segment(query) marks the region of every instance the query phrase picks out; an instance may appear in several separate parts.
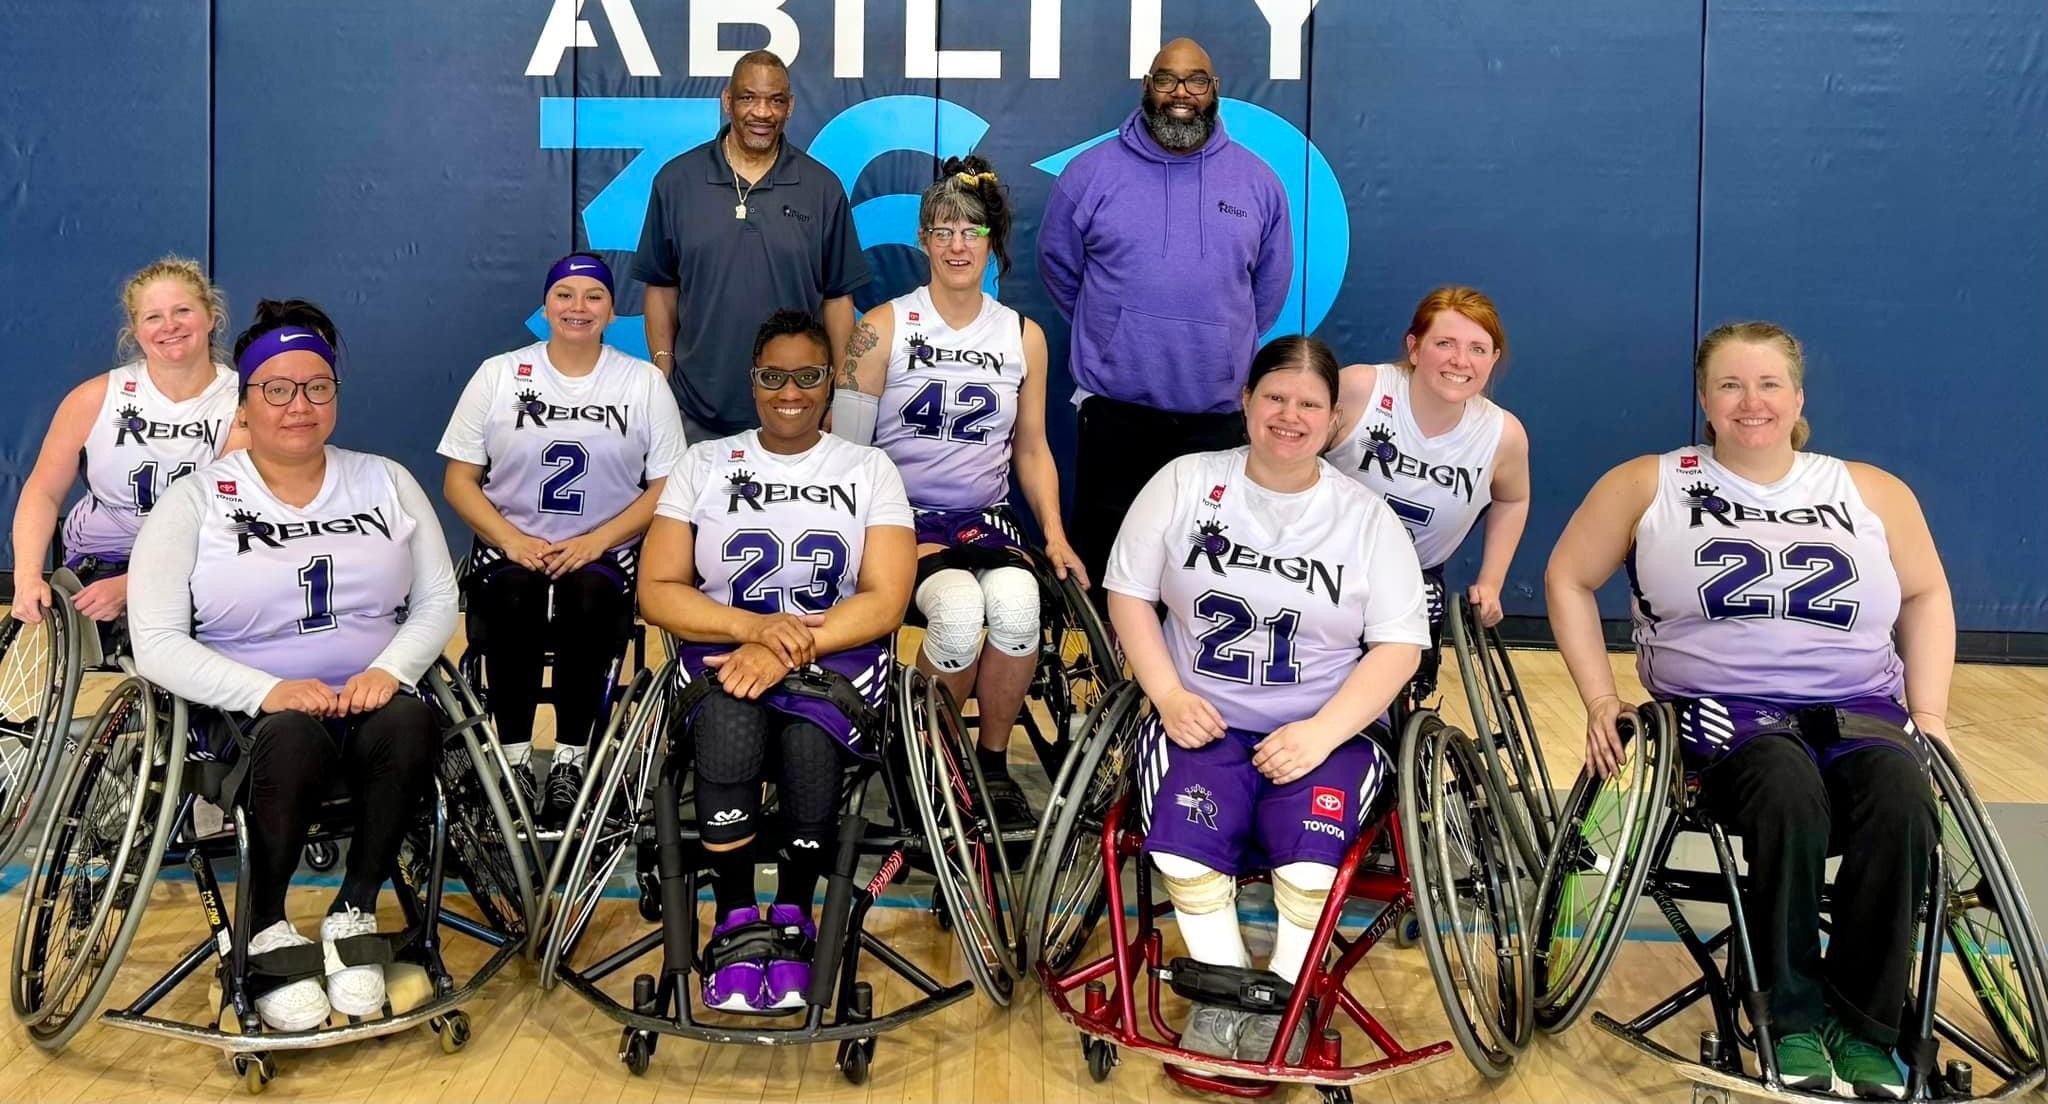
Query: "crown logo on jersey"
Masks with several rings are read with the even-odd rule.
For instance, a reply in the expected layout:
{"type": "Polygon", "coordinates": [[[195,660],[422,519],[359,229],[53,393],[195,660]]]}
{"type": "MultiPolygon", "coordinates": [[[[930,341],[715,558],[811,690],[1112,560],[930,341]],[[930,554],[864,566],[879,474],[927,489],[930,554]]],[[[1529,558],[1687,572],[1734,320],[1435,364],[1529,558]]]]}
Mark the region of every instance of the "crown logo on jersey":
{"type": "Polygon", "coordinates": [[[238,535],[247,535],[261,538],[269,534],[271,527],[268,523],[262,521],[260,513],[242,508],[238,508],[230,512],[229,517],[232,524],[229,530],[238,535]]]}
{"type": "Polygon", "coordinates": [[[1228,526],[1214,520],[1199,523],[1190,541],[1204,554],[1212,557],[1224,555],[1230,549],[1230,541],[1224,534],[1228,526]]]}
{"type": "Polygon", "coordinates": [[[402,603],[394,608],[393,615],[394,623],[399,626],[403,626],[408,621],[410,614],[409,604],[402,603]]]}
{"type": "Polygon", "coordinates": [[[732,472],[728,477],[730,488],[728,492],[749,500],[757,499],[761,492],[761,485],[755,481],[753,474],[743,469],[732,472]]]}
{"type": "Polygon", "coordinates": [[[922,333],[914,332],[907,336],[906,341],[911,359],[930,367],[934,364],[935,357],[934,350],[922,333]]]}
{"type": "Polygon", "coordinates": [[[516,395],[517,409],[525,414],[537,417],[543,413],[545,408],[539,392],[531,388],[520,390],[516,395]]]}
{"type": "Polygon", "coordinates": [[[1369,439],[1368,454],[1382,463],[1391,463],[1399,457],[1399,450],[1393,442],[1394,432],[1383,423],[1368,430],[1369,439]]]}
{"type": "Polygon", "coordinates": [[[1726,514],[1731,506],[1727,500],[1719,496],[1717,486],[1701,481],[1685,488],[1687,506],[1717,515],[1726,514]]]}
{"type": "Polygon", "coordinates": [[[141,409],[133,404],[128,404],[119,409],[114,423],[117,427],[136,432],[140,432],[146,428],[145,420],[141,417],[141,409]]]}

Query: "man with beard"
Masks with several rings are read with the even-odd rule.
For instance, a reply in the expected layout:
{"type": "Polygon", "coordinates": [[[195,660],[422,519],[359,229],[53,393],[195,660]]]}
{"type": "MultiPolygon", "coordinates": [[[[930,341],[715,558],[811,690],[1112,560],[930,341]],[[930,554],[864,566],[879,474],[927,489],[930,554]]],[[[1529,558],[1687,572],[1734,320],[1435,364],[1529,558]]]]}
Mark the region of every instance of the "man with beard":
{"type": "Polygon", "coordinates": [[[1104,141],[1072,160],[1053,188],[1038,239],[1039,272],[1053,301],[1071,324],[1070,366],[1079,410],[1076,491],[1069,536],[1091,579],[1100,579],[1124,514],[1140,490],[1168,461],[1187,453],[1232,448],[1245,438],[1239,398],[1258,338],[1277,321],[1291,281],[1293,254],[1287,198],[1275,173],[1255,154],[1231,141],[1218,115],[1220,85],[1208,54],[1193,40],[1179,37],[1160,50],[1142,83],[1140,107],[1125,121],[1116,140],[1104,141]]]}
{"type": "Polygon", "coordinates": [[[644,323],[650,359],[670,378],[691,443],[715,439],[759,425],[748,375],[758,318],[777,309],[793,309],[821,318],[835,349],[843,347],[854,326],[853,291],[870,281],[844,189],[834,173],[783,138],[794,102],[786,65],[775,53],[760,49],[741,56],[720,99],[730,122],[711,140],[672,159],[657,173],[631,275],[645,283],[644,323]]]}

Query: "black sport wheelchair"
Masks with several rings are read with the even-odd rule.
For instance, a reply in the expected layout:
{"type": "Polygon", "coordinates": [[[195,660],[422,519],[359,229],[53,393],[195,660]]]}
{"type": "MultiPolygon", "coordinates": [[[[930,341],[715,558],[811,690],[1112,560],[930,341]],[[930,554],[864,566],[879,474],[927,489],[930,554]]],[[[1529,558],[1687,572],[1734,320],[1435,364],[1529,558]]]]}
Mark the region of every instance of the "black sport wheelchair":
{"type": "MultiPolygon", "coordinates": [[[[187,865],[206,919],[206,933],[169,971],[127,1006],[100,1016],[108,1024],[219,1047],[250,1092],[259,1092],[276,1076],[275,1051],[321,1048],[428,1025],[446,1052],[458,1051],[470,1039],[470,1021],[460,1007],[521,950],[533,901],[505,848],[515,829],[507,808],[473,764],[492,762],[491,735],[455,669],[442,660],[416,688],[444,723],[444,753],[433,790],[404,842],[394,882],[406,929],[348,940],[353,964],[382,963],[386,973],[387,1013],[379,1018],[336,1017],[312,1031],[275,1032],[261,1022],[255,997],[287,983],[324,973],[320,944],[249,955],[250,918],[244,894],[224,905],[217,863],[245,870],[250,845],[241,806],[214,804],[233,763],[200,755],[186,703],[136,676],[123,681],[101,706],[66,763],[24,893],[12,960],[11,983],[16,1009],[33,1042],[51,1052],[71,1041],[104,1002],[139,928],[164,860],[187,865]],[[155,1008],[207,964],[212,964],[212,1012],[199,1024],[152,1015],[155,1008]],[[442,928],[475,938],[492,952],[474,974],[459,984],[442,962],[442,928]],[[443,897],[443,877],[454,877],[469,891],[474,916],[443,897]]],[[[352,827],[347,794],[338,792],[323,806],[310,840],[346,841],[352,827]]]]}
{"type": "MultiPolygon", "coordinates": [[[[1694,1101],[1721,1104],[1741,1095],[1803,1101],[1839,1098],[1786,1087],[1777,1069],[1767,999],[1755,988],[1755,957],[1744,915],[1746,875],[1734,856],[1728,831],[1700,807],[1698,781],[1680,760],[1677,715],[1668,703],[1647,704],[1620,721],[1627,761],[1610,779],[1583,772],[1564,807],[1555,848],[1541,882],[1535,932],[1535,1018],[1542,1031],[1561,1033],[1583,1016],[1631,930],[1639,900],[1647,894],[1698,972],[1696,978],[1627,1020],[1594,1012],[1593,1023],[1647,1056],[1666,1062],[1694,1085],[1694,1101]],[[1674,861],[1674,844],[1704,835],[1711,868],[1674,861]],[[1684,1041],[1682,1016],[1704,1000],[1709,1018],[1690,1017],[1697,1036],[1684,1041]]],[[[2039,1087],[2044,1079],[2043,1010],[2048,1004],[2048,960],[2020,883],[1996,832],[1949,746],[1924,737],[1940,837],[1921,911],[1898,1056],[1904,1064],[1906,1100],[2005,1099],[2039,1087]],[[1979,1084],[1980,1071],[1997,1084],[1979,1084]]],[[[1822,933],[1854,918],[1832,917],[1824,890],[1822,933]]]]}
{"type": "MultiPolygon", "coordinates": [[[[780,948],[811,959],[813,979],[805,1007],[776,1013],[747,1014],[701,1009],[693,977],[716,966],[700,959],[698,888],[704,860],[692,816],[691,749],[682,721],[710,689],[709,680],[690,680],[673,658],[656,673],[636,676],[617,712],[620,718],[595,749],[562,846],[550,866],[544,905],[549,913],[541,959],[542,986],[562,982],[621,1025],[620,1058],[633,1073],[645,1073],[661,1036],[753,1045],[838,1044],[836,1066],[854,1084],[865,1081],[879,1036],[965,998],[978,986],[992,1002],[1008,1004],[1017,974],[1015,917],[985,788],[972,752],[973,739],[945,688],[912,667],[891,663],[883,705],[870,709],[848,679],[812,666],[787,675],[783,689],[831,701],[870,734],[879,758],[853,761],[842,774],[842,813],[814,946],[780,948]],[[971,978],[948,986],[864,929],[866,916],[886,888],[915,869],[933,874],[944,917],[962,949],[971,978]],[[625,942],[597,920],[602,899],[637,895],[639,915],[655,928],[625,942]],[[875,983],[860,978],[863,957],[881,962],[908,985],[917,999],[885,1012],[874,1007],[875,983]],[[604,981],[658,949],[659,965],[634,976],[628,999],[607,990],[604,981]],[[872,822],[866,811],[877,785],[887,805],[886,823],[872,822]],[[766,1026],[771,1015],[796,1018],[792,1026],[766,1026]]],[[[766,862],[779,842],[772,827],[755,840],[753,850],[766,862]]],[[[774,823],[772,795],[763,812],[774,823]]]]}

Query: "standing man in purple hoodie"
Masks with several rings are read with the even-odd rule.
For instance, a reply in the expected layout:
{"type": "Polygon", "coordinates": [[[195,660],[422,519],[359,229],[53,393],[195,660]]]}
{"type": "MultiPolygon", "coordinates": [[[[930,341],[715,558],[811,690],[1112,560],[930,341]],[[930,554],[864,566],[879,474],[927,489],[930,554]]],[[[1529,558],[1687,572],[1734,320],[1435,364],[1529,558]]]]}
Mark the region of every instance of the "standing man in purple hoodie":
{"type": "Polygon", "coordinates": [[[1161,49],[1142,83],[1141,106],[1123,123],[1117,140],[1103,142],[1073,159],[1054,185],[1038,239],[1039,272],[1054,303],[1072,324],[1070,363],[1079,415],[1075,501],[1070,520],[1072,542],[1092,579],[1100,579],[1127,508],[1152,476],[1178,455],[1235,447],[1245,439],[1240,396],[1258,338],[1277,321],[1291,281],[1293,254],[1287,197],[1276,174],[1257,155],[1231,141],[1218,115],[1220,85],[1208,54],[1191,39],[1177,38],[1161,49]]]}

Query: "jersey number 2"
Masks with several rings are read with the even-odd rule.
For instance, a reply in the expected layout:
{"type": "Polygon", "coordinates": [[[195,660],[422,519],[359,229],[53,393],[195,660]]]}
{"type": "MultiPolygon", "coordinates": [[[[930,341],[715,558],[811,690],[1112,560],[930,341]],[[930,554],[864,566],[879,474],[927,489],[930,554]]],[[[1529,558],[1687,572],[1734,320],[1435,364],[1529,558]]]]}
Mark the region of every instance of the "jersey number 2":
{"type": "Polygon", "coordinates": [[[588,464],[588,453],[582,444],[572,441],[556,441],[549,444],[543,452],[543,462],[555,470],[541,482],[539,508],[542,513],[579,515],[583,512],[584,493],[571,488],[585,474],[588,464]]]}

